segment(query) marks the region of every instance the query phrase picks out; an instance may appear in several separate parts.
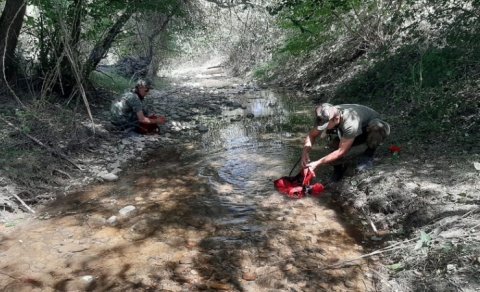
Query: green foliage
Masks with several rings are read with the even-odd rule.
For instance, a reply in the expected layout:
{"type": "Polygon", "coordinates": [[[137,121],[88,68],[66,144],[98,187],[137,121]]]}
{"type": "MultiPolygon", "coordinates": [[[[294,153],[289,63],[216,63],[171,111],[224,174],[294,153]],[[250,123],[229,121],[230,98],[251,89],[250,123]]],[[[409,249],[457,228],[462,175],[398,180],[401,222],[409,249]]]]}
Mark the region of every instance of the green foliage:
{"type": "Polygon", "coordinates": [[[290,36],[286,41],[284,46],[280,49],[280,53],[285,52],[297,55],[306,53],[318,47],[323,43],[334,35],[338,34],[338,29],[334,31],[330,29],[333,24],[339,20],[336,15],[349,10],[357,5],[356,1],[333,1],[303,0],[295,0],[291,1],[285,1],[278,5],[266,8],[271,14],[276,15],[280,26],[290,32],[290,36]]]}
{"type": "Polygon", "coordinates": [[[129,89],[134,87],[135,83],[134,80],[130,80],[126,78],[115,73],[106,73],[94,71],[90,76],[90,80],[94,85],[96,87],[102,88],[113,92],[117,94],[123,93],[129,89]]]}
{"type": "Polygon", "coordinates": [[[388,269],[392,271],[397,272],[403,270],[405,266],[404,265],[402,262],[397,262],[399,263],[392,264],[387,266],[388,269]]]}
{"type": "MultiPolygon", "coordinates": [[[[409,136],[413,134],[419,137],[434,136],[440,134],[455,136],[469,136],[461,131],[463,122],[462,117],[472,115],[478,110],[478,97],[462,98],[466,92],[478,92],[478,85],[476,79],[480,71],[480,64],[476,61],[480,59],[480,36],[474,30],[452,31],[448,30],[445,38],[448,42],[442,41],[441,45],[436,45],[435,42],[427,43],[421,42],[401,47],[393,54],[378,55],[377,61],[355,76],[338,87],[335,95],[337,99],[361,103],[381,103],[384,107],[388,104],[404,109],[404,117],[396,122],[407,124],[410,130],[409,136]],[[454,123],[458,127],[451,127],[454,123]]],[[[470,133],[475,134],[475,127],[469,127],[470,133]]]]}
{"type": "MultiPolygon", "coordinates": [[[[401,48],[399,51],[392,55],[386,56],[378,61],[366,71],[356,76],[339,89],[337,94],[341,96],[350,96],[359,100],[367,100],[373,98],[388,99],[402,92],[408,92],[413,89],[434,88],[442,85],[444,82],[462,78],[464,74],[463,68],[457,66],[465,52],[457,48],[441,48],[430,47],[424,53],[420,52],[416,45],[410,45],[401,48]]],[[[415,96],[419,93],[415,91],[415,96]]]]}
{"type": "MultiPolygon", "coordinates": [[[[122,76],[113,72],[101,72],[95,71],[90,74],[90,80],[94,85],[96,87],[104,89],[110,91],[115,94],[121,94],[133,88],[135,85],[136,80],[129,79],[122,76]]],[[[167,86],[167,83],[161,78],[157,78],[153,80],[154,87],[158,89],[167,86]]]]}
{"type": "Polygon", "coordinates": [[[431,243],[431,237],[423,231],[421,231],[420,238],[417,242],[415,246],[415,250],[422,249],[429,247],[431,243]]]}
{"type": "MultiPolygon", "coordinates": [[[[38,51],[33,54],[39,57],[35,70],[41,77],[58,68],[59,61],[63,61],[61,71],[68,74],[69,66],[64,58],[66,44],[70,45],[72,54],[79,54],[72,57],[80,64],[85,61],[90,52],[88,51],[104,37],[106,32],[110,29],[120,15],[129,12],[147,17],[153,13],[182,17],[186,14],[182,0],[175,0],[158,1],[150,0],[137,1],[127,0],[91,1],[66,0],[32,0],[31,3],[37,10],[39,14],[27,16],[24,29],[31,35],[39,37],[33,39],[34,46],[38,51]]],[[[126,38],[134,34],[134,32],[117,34],[116,39],[126,38]]]]}
{"type": "Polygon", "coordinates": [[[277,65],[277,64],[273,62],[269,62],[271,63],[265,64],[257,68],[254,72],[254,77],[260,80],[269,81],[273,76],[271,73],[277,65]]]}
{"type": "Polygon", "coordinates": [[[307,53],[312,51],[317,48],[331,38],[327,36],[318,34],[314,35],[314,34],[307,36],[303,34],[297,34],[288,39],[285,43],[283,47],[279,49],[278,53],[285,53],[290,54],[296,56],[301,56],[307,53]]]}

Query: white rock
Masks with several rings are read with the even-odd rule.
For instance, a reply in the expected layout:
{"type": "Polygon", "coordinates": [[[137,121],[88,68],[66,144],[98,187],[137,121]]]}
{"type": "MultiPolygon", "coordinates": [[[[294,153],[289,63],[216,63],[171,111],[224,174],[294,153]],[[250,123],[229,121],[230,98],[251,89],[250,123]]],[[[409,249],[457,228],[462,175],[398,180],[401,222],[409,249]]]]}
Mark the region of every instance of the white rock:
{"type": "Polygon", "coordinates": [[[90,275],[86,275],[81,277],[82,281],[86,282],[88,284],[92,283],[94,281],[94,277],[90,275]]]}
{"type": "Polygon", "coordinates": [[[104,172],[98,174],[99,177],[106,181],[114,181],[118,180],[118,176],[112,173],[102,173],[104,172]]]}
{"type": "Polygon", "coordinates": [[[452,272],[456,270],[456,265],[452,264],[448,264],[447,266],[447,270],[448,272],[452,272]]]}
{"type": "Polygon", "coordinates": [[[116,168],[114,169],[110,172],[116,175],[123,170],[120,168],[116,168]]]}
{"type": "Polygon", "coordinates": [[[136,213],[136,207],[132,205],[129,205],[119,210],[119,214],[123,217],[127,217],[132,216],[136,213]]]}
{"type": "Polygon", "coordinates": [[[112,216],[107,219],[107,223],[112,226],[116,226],[118,223],[117,216],[112,216]]]}

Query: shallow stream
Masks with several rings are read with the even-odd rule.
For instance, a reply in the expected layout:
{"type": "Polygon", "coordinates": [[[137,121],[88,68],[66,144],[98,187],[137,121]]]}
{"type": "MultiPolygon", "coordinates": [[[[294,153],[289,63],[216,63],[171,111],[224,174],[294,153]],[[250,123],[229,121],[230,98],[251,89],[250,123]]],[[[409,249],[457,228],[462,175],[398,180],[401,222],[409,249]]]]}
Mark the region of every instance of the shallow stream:
{"type": "MultiPolygon", "coordinates": [[[[248,291],[373,291],[373,275],[368,263],[362,260],[344,262],[359,257],[364,251],[355,235],[355,231],[330,204],[330,193],[318,198],[288,199],[274,190],[272,180],[288,174],[299,158],[303,137],[309,129],[312,104],[304,97],[265,90],[252,90],[227,97],[243,106],[233,110],[226,107],[220,116],[203,120],[209,131],[191,141],[179,143],[175,148],[159,146],[140,162],[130,166],[121,174],[118,182],[92,185],[83,191],[66,197],[45,208],[39,218],[33,219],[1,238],[0,259],[1,264],[0,285],[2,291],[51,291],[55,290],[134,291],[186,291],[209,290],[248,291]],[[136,208],[121,217],[118,211],[128,205],[136,208]],[[112,223],[111,216],[118,216],[112,223]]],[[[317,177],[320,182],[328,176],[322,173],[317,177]]]]}

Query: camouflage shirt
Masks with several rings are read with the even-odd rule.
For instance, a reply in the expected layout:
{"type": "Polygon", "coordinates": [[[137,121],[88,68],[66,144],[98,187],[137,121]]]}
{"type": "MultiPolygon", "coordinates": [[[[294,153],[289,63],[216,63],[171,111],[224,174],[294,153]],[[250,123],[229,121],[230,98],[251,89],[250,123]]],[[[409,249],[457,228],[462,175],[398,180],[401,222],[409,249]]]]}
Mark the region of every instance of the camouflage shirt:
{"type": "Polygon", "coordinates": [[[137,94],[133,92],[129,92],[124,94],[118,99],[113,102],[110,110],[111,118],[112,123],[117,126],[125,127],[134,126],[138,125],[137,111],[143,111],[144,115],[148,116],[148,112],[143,101],[139,98],[137,94]]]}
{"type": "Polygon", "coordinates": [[[339,136],[348,139],[353,139],[362,134],[363,133],[363,129],[367,127],[370,122],[374,119],[379,118],[380,115],[374,110],[368,107],[362,105],[354,104],[344,104],[335,106],[342,112],[342,122],[338,125],[339,132],[339,136]]]}

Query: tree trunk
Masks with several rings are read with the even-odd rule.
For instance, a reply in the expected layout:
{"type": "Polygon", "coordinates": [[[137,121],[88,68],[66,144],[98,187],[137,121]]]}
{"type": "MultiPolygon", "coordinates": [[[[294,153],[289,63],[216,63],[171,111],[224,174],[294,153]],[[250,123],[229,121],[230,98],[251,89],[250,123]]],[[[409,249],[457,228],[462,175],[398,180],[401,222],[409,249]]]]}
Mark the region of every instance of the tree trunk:
{"type": "Polygon", "coordinates": [[[162,37],[167,28],[167,26],[172,19],[175,14],[175,10],[178,8],[178,4],[169,15],[167,15],[160,18],[158,23],[147,35],[148,50],[145,57],[148,62],[146,65],[147,67],[147,76],[155,76],[158,71],[159,65],[158,51],[156,49],[158,40],[162,37]]]}
{"type": "Polygon", "coordinates": [[[14,75],[16,67],[16,61],[15,52],[21,28],[23,24],[23,20],[26,10],[26,4],[24,0],[7,0],[4,9],[0,18],[0,68],[1,80],[5,82],[14,79],[14,75]]]}
{"type": "Polygon", "coordinates": [[[84,70],[83,74],[84,80],[88,80],[90,73],[95,70],[100,61],[105,57],[113,42],[120,31],[125,24],[130,18],[133,12],[128,10],[123,13],[124,14],[119,17],[114,25],[110,29],[103,39],[100,40],[95,46],[91,52],[84,66],[84,70]]]}

